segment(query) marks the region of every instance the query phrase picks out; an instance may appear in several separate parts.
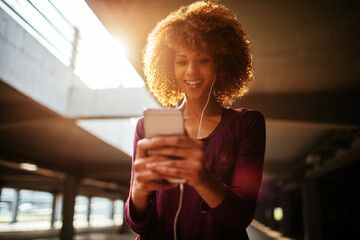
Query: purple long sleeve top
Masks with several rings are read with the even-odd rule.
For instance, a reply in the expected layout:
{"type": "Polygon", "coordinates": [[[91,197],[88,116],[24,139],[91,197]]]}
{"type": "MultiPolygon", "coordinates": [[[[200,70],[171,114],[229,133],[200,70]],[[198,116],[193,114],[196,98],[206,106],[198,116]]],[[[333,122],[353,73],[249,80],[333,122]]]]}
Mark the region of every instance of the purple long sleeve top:
{"type": "MultiPolygon", "coordinates": [[[[177,223],[177,239],[192,240],[207,239],[211,240],[224,239],[248,239],[246,228],[253,219],[256,206],[257,197],[261,182],[265,147],[265,123],[263,115],[258,111],[241,108],[235,110],[224,107],[220,123],[208,137],[202,139],[205,147],[205,167],[217,178],[221,181],[226,188],[225,198],[220,205],[214,208],[209,207],[192,187],[188,185],[184,185],[183,205],[177,223]]],[[[153,192],[149,198],[149,202],[145,219],[140,222],[134,218],[131,200],[131,194],[133,178],[133,170],[130,185],[130,193],[124,208],[125,221],[133,231],[139,234],[138,239],[173,239],[173,225],[176,212],[178,207],[180,191],[178,187],[172,189],[153,192]]],[[[142,117],[138,123],[135,134],[133,162],[135,160],[136,142],[144,137],[143,121],[142,117]]]]}

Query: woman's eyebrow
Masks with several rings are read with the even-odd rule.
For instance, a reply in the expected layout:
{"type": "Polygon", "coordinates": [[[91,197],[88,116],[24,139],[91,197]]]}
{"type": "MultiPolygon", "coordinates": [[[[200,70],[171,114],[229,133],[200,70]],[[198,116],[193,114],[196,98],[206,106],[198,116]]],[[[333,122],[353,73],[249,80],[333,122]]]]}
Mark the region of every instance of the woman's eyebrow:
{"type": "MultiPolygon", "coordinates": [[[[211,57],[209,55],[205,54],[198,53],[194,56],[199,57],[211,57]]],[[[187,55],[181,54],[177,54],[176,57],[185,57],[186,59],[187,55]]]]}

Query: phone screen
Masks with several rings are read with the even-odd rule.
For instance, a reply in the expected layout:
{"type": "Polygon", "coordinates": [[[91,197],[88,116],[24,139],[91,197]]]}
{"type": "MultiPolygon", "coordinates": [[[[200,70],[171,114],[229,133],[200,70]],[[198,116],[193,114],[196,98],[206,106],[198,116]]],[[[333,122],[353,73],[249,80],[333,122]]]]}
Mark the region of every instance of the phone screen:
{"type": "Polygon", "coordinates": [[[144,111],[144,125],[145,137],[148,138],[155,136],[162,135],[180,135],[184,134],[184,127],[183,114],[181,110],[175,109],[149,109],[144,111]]]}

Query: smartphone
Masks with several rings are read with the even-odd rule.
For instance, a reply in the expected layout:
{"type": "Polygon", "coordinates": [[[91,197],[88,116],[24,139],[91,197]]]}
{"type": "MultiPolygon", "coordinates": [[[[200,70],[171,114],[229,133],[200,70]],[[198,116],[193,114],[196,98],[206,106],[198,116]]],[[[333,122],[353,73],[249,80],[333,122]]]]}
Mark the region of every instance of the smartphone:
{"type": "Polygon", "coordinates": [[[144,111],[144,129],[146,138],[150,138],[154,136],[169,135],[184,135],[184,127],[183,114],[181,110],[175,109],[149,109],[144,111]]]}
{"type": "MultiPolygon", "coordinates": [[[[184,120],[182,111],[177,109],[148,109],[144,111],[144,132],[146,138],[150,138],[155,136],[176,135],[184,135],[185,131],[184,124],[184,120]]],[[[164,180],[173,183],[183,183],[187,181],[184,179],[171,179],[173,178],[164,180]]]]}

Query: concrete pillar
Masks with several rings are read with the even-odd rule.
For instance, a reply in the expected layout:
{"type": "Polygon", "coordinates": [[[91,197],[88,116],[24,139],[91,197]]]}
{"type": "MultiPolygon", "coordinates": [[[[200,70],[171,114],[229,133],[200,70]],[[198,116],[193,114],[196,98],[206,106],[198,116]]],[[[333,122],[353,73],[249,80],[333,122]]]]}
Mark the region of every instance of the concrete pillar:
{"type": "Polygon", "coordinates": [[[87,220],[88,226],[90,226],[90,222],[91,218],[90,220],[91,216],[91,205],[92,197],[88,197],[88,201],[87,212],[87,220]]]}
{"type": "Polygon", "coordinates": [[[280,223],[280,228],[279,230],[283,235],[288,236],[290,233],[291,235],[291,230],[292,220],[293,210],[290,202],[291,200],[289,196],[289,192],[284,191],[284,192],[281,193],[280,200],[280,207],[282,208],[283,212],[283,218],[280,223]]]}
{"type": "MultiPolygon", "coordinates": [[[[122,218],[123,222],[119,229],[119,233],[128,233],[132,232],[132,231],[128,225],[127,224],[125,220],[125,217],[123,213],[122,214],[122,218]]],[[[125,205],[126,200],[127,199],[121,199],[124,203],[125,205]]]]}
{"type": "Polygon", "coordinates": [[[130,227],[128,226],[125,220],[125,216],[123,214],[123,223],[120,228],[119,231],[119,233],[130,233],[131,231],[130,227]]]}
{"type": "Polygon", "coordinates": [[[56,199],[57,193],[52,193],[53,198],[52,203],[52,210],[50,223],[50,227],[52,228],[54,227],[56,211],[56,199]]]}
{"type": "Polygon", "coordinates": [[[60,239],[63,240],[72,240],[73,238],[74,232],[74,228],[73,224],[74,216],[75,200],[79,186],[80,178],[74,175],[67,174],[63,185],[63,207],[62,211],[63,219],[63,223],[62,228],[60,234],[60,239]]]}
{"type": "Polygon", "coordinates": [[[61,193],[58,193],[56,199],[56,203],[55,218],[55,222],[58,221],[60,221],[62,217],[62,209],[63,197],[61,193]]]}
{"type": "Polygon", "coordinates": [[[280,223],[280,231],[283,235],[288,237],[297,239],[303,238],[304,234],[304,229],[303,222],[304,224],[303,213],[303,206],[301,192],[301,186],[300,185],[286,189],[283,190],[280,196],[280,205],[283,210],[283,219],[280,223]]]}
{"type": "Polygon", "coordinates": [[[57,192],[56,192],[52,194],[53,196],[52,208],[51,223],[51,228],[53,228],[55,224],[56,221],[60,220],[61,216],[61,200],[61,195],[57,192]]]}
{"type": "Polygon", "coordinates": [[[115,202],[112,198],[110,201],[111,201],[111,208],[110,215],[110,219],[114,220],[115,210],[115,202]]]}
{"type": "Polygon", "coordinates": [[[19,189],[15,189],[15,197],[14,202],[12,206],[12,212],[11,223],[16,223],[17,221],[17,215],[20,202],[20,193],[19,189]]]}
{"type": "Polygon", "coordinates": [[[304,229],[304,240],[323,240],[322,235],[321,216],[319,196],[319,186],[318,179],[309,177],[304,180],[302,189],[303,205],[304,229]]]}

